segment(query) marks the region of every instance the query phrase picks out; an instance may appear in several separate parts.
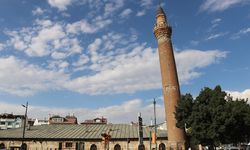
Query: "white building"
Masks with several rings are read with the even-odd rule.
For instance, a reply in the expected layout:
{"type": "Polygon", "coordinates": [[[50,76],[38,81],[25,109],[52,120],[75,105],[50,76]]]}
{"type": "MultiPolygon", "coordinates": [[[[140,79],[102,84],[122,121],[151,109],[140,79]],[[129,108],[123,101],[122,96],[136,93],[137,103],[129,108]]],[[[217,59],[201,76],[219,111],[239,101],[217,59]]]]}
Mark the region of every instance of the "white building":
{"type": "Polygon", "coordinates": [[[1,114],[0,117],[0,130],[9,129],[15,128],[19,128],[23,126],[25,116],[24,118],[24,115],[16,115],[4,113],[5,114],[1,114]]]}
{"type": "Polygon", "coordinates": [[[49,124],[49,121],[46,119],[43,120],[39,119],[35,119],[33,126],[34,124],[34,126],[41,125],[49,124]]]}

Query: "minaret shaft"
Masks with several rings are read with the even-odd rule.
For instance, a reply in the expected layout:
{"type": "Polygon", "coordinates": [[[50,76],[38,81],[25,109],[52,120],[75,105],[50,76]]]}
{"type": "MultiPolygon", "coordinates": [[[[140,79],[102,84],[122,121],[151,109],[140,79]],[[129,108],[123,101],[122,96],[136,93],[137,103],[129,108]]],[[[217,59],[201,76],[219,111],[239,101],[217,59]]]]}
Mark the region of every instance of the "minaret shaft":
{"type": "Polygon", "coordinates": [[[165,14],[161,6],[157,12],[156,20],[156,24],[154,28],[154,33],[158,43],[158,48],[160,64],[163,91],[165,108],[166,118],[167,122],[168,142],[168,146],[173,148],[174,149],[180,149],[184,150],[185,146],[185,141],[184,130],[181,129],[176,127],[175,111],[177,104],[180,99],[180,91],[177,72],[176,66],[173,49],[172,46],[171,38],[172,30],[170,26],[168,25],[165,14]]]}

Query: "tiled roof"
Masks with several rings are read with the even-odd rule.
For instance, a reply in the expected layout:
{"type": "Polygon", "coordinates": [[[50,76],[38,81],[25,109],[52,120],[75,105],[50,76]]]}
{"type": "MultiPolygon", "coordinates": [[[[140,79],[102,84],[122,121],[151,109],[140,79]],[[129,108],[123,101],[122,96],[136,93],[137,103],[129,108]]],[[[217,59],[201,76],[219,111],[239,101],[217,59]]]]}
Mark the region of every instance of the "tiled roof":
{"type": "Polygon", "coordinates": [[[0,118],[5,119],[13,119],[18,117],[23,118],[24,118],[24,115],[16,115],[5,113],[1,114],[0,113],[0,118]]]}
{"type": "MultiPolygon", "coordinates": [[[[105,124],[83,125],[59,125],[53,124],[55,125],[49,125],[31,126],[29,130],[26,130],[25,134],[25,138],[28,139],[42,139],[53,140],[57,139],[72,140],[82,139],[89,140],[99,140],[102,138],[101,134],[104,133],[108,133],[108,131],[112,138],[113,139],[129,139],[138,138],[138,127],[125,124],[105,124]]],[[[18,129],[0,130],[0,140],[3,139],[15,139],[19,140],[22,138],[22,134],[23,128],[16,128],[18,129]]],[[[150,134],[150,129],[149,127],[145,127],[144,126],[143,131],[144,138],[148,138],[150,134]]],[[[166,131],[158,130],[158,138],[167,138],[167,134],[166,131]]]]}

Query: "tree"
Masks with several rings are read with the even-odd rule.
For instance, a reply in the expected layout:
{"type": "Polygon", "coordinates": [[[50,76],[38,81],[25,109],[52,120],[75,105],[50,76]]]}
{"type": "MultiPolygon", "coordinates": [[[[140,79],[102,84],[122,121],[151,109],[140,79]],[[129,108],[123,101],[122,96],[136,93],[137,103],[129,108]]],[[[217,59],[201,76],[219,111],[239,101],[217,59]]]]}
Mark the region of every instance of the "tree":
{"type": "Polygon", "coordinates": [[[194,101],[190,94],[183,95],[176,108],[176,112],[175,116],[177,120],[176,126],[184,129],[185,128],[187,133],[186,133],[189,138],[191,143],[196,144],[200,144],[204,146],[209,146],[210,149],[214,149],[214,147],[222,143],[235,143],[240,142],[250,137],[250,107],[245,100],[239,100],[233,101],[232,98],[227,96],[226,92],[222,91],[220,86],[216,86],[214,89],[206,88],[208,87],[203,88],[194,101]]]}
{"type": "Polygon", "coordinates": [[[246,142],[245,140],[250,138],[250,105],[243,99],[237,99],[234,101],[233,102],[232,97],[230,97],[227,102],[227,108],[228,116],[225,121],[226,131],[226,135],[223,139],[222,143],[231,143],[246,142]]]}
{"type": "Polygon", "coordinates": [[[178,107],[176,107],[176,111],[175,116],[178,121],[176,125],[178,127],[186,130],[186,136],[187,142],[187,146],[190,146],[190,137],[191,139],[189,132],[190,134],[191,129],[187,127],[190,127],[189,120],[188,121],[190,114],[191,116],[192,111],[193,101],[194,101],[192,95],[190,94],[186,94],[181,96],[181,100],[179,101],[178,102],[178,107]]]}
{"type": "Polygon", "coordinates": [[[176,125],[177,127],[185,129],[184,128],[187,126],[189,126],[189,120],[188,122],[189,116],[190,116],[192,111],[193,101],[194,101],[192,95],[188,93],[189,94],[186,94],[181,96],[181,100],[179,101],[178,102],[178,107],[176,107],[176,111],[175,116],[177,120],[179,120],[176,125]]]}

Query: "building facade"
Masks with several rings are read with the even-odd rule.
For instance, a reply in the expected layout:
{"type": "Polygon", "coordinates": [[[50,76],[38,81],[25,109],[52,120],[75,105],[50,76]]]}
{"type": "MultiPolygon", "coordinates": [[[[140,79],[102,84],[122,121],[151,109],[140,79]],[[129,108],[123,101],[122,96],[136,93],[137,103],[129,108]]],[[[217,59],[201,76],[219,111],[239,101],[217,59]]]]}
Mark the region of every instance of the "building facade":
{"type": "Polygon", "coordinates": [[[90,120],[86,120],[80,124],[107,124],[107,118],[101,117],[102,118],[97,118],[90,120]]]}
{"type": "MultiPolygon", "coordinates": [[[[107,150],[105,149],[114,150],[138,150],[138,128],[139,127],[125,124],[104,124],[82,125],[72,125],[52,124],[54,125],[49,125],[33,126],[26,130],[24,139],[22,139],[22,129],[0,130],[0,149],[4,148],[13,150],[21,148],[22,140],[27,150],[107,150]],[[104,133],[109,134],[111,138],[107,141],[103,139],[102,134],[104,133]]],[[[150,133],[151,128],[145,127],[143,129],[143,142],[146,150],[150,149],[151,142],[150,133]]],[[[166,132],[162,132],[161,130],[158,130],[157,135],[158,137],[157,142],[162,148],[162,150],[166,150],[167,139],[166,132]]]]}
{"type": "Polygon", "coordinates": [[[157,40],[158,44],[158,48],[161,72],[164,101],[167,124],[168,140],[168,144],[171,149],[185,149],[185,141],[184,130],[176,127],[175,110],[177,104],[180,99],[180,91],[178,78],[176,66],[173,49],[171,40],[172,30],[171,26],[168,23],[167,18],[164,11],[160,6],[157,11],[156,18],[156,23],[154,27],[154,34],[157,40]]]}
{"type": "Polygon", "coordinates": [[[77,119],[74,115],[72,116],[69,115],[65,117],[62,117],[58,115],[54,115],[56,116],[53,116],[49,118],[49,124],[78,124],[77,119]]]}
{"type": "Polygon", "coordinates": [[[44,125],[49,124],[49,121],[46,119],[35,119],[33,126],[34,125],[35,126],[40,125],[44,125]]]}
{"type": "Polygon", "coordinates": [[[0,130],[9,129],[15,128],[19,128],[23,126],[24,120],[24,115],[16,115],[4,113],[5,114],[1,114],[0,117],[0,130]]]}

